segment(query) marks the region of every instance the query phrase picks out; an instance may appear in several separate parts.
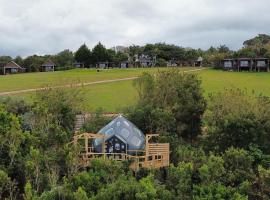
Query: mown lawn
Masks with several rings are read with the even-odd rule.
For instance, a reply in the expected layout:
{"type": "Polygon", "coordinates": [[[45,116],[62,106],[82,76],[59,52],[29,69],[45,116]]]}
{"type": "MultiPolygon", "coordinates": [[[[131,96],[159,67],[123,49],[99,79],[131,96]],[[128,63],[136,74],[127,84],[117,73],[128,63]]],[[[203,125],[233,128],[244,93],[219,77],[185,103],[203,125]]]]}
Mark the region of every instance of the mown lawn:
{"type": "MultiPolygon", "coordinates": [[[[202,82],[202,86],[206,97],[211,93],[215,93],[222,90],[226,88],[239,88],[247,90],[249,92],[254,92],[265,95],[270,96],[270,73],[266,73],[262,72],[261,73],[243,72],[228,72],[210,69],[191,73],[197,73],[202,82]]],[[[122,108],[133,104],[136,102],[137,97],[135,88],[132,85],[132,81],[119,81],[121,82],[108,83],[86,86],[82,90],[82,94],[85,100],[83,103],[85,110],[90,112],[100,107],[102,107],[105,111],[110,112],[114,112],[121,111],[122,108]]],[[[154,71],[150,69],[134,69],[136,70],[124,71],[120,70],[101,72],[99,75],[96,71],[90,72],[85,72],[88,76],[92,73],[94,77],[84,77],[91,81],[98,80],[103,80],[136,76],[142,73],[142,71],[154,71]]],[[[29,98],[32,94],[24,94],[20,96],[23,96],[29,98]]],[[[75,71],[71,73],[76,73],[76,69],[75,71]]],[[[85,73],[79,72],[83,74],[85,73]]]]}
{"type": "Polygon", "coordinates": [[[228,89],[233,88],[239,88],[247,91],[248,92],[255,92],[256,94],[260,94],[268,96],[270,96],[270,73],[264,72],[230,72],[210,69],[208,70],[197,72],[193,72],[198,74],[202,81],[202,86],[204,90],[205,95],[208,95],[210,93],[214,93],[220,91],[221,91],[226,88],[228,89]]]}
{"type": "MultiPolygon", "coordinates": [[[[122,78],[127,78],[137,76],[145,72],[155,72],[159,70],[164,70],[168,68],[133,68],[131,69],[116,69],[102,70],[98,72],[94,69],[77,69],[65,71],[47,72],[43,72],[18,74],[12,75],[0,76],[0,92],[28,89],[37,88],[47,86],[51,86],[71,84],[78,83],[98,81],[122,78]]],[[[188,68],[181,68],[181,70],[185,70],[188,68]]]]}

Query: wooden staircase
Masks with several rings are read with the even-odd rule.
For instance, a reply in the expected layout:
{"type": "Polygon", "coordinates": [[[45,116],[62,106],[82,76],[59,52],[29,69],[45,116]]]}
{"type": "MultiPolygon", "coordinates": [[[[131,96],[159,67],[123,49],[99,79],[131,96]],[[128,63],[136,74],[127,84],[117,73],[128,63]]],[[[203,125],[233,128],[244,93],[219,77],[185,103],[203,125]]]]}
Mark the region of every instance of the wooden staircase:
{"type": "Polygon", "coordinates": [[[85,122],[85,118],[84,115],[76,115],[76,118],[74,130],[75,133],[80,131],[80,130],[83,126],[85,122]]]}

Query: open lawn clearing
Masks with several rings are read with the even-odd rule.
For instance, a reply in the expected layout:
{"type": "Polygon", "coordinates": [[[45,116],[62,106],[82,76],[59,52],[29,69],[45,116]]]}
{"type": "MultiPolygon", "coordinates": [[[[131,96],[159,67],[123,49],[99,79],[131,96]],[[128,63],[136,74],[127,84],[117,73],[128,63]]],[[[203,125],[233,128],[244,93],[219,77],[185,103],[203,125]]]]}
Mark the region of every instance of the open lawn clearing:
{"type": "MultiPolygon", "coordinates": [[[[156,72],[159,70],[165,70],[169,68],[131,68],[129,69],[116,69],[102,70],[99,72],[93,69],[77,69],[65,71],[48,72],[40,73],[29,73],[10,75],[4,76],[0,76],[0,92],[5,92],[23,90],[31,90],[37,88],[48,86],[61,86],[71,84],[86,83],[98,81],[111,80],[116,79],[129,78],[138,76],[144,72],[156,72]]],[[[179,70],[190,70],[195,68],[182,68],[179,70]]]]}
{"type": "MultiPolygon", "coordinates": [[[[191,73],[197,73],[200,78],[201,78],[205,96],[207,97],[209,93],[213,93],[221,91],[225,88],[238,88],[245,89],[249,92],[255,91],[257,94],[261,93],[265,95],[270,96],[270,73],[266,73],[238,72],[227,72],[219,70],[207,69],[205,70],[191,73]]],[[[106,83],[84,86],[82,89],[82,94],[85,100],[83,103],[86,111],[90,112],[100,107],[102,107],[105,111],[110,112],[115,112],[119,111],[122,107],[126,107],[135,103],[137,98],[135,89],[132,85],[132,80],[123,81],[106,83]]],[[[35,93],[26,93],[19,95],[28,98],[35,93]]]]}
{"type": "Polygon", "coordinates": [[[206,95],[210,93],[217,92],[222,90],[225,88],[229,89],[230,88],[238,88],[246,90],[249,92],[254,92],[257,94],[262,94],[268,96],[270,96],[270,73],[266,72],[231,72],[211,69],[203,71],[197,72],[202,81],[202,85],[204,90],[204,92],[206,95]]]}

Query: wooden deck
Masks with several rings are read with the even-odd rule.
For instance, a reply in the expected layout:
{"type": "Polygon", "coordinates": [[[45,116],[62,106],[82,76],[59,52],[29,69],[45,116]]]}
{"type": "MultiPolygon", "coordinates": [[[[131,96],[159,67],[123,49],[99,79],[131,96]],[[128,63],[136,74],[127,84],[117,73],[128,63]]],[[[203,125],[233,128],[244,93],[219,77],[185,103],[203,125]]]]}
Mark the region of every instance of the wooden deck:
{"type": "Polygon", "coordinates": [[[169,167],[169,143],[150,143],[151,138],[159,135],[157,134],[147,134],[146,139],[145,150],[141,151],[128,151],[124,153],[106,153],[105,151],[106,145],[105,140],[105,136],[101,134],[87,133],[82,133],[73,137],[73,141],[71,143],[80,147],[79,162],[80,167],[87,167],[91,166],[91,160],[98,158],[106,159],[110,159],[118,161],[123,161],[128,160],[132,161],[131,166],[130,164],[130,169],[137,171],[141,168],[153,169],[156,168],[169,167]],[[95,152],[92,143],[93,139],[97,139],[98,138],[103,140],[102,145],[102,153],[95,152]]]}

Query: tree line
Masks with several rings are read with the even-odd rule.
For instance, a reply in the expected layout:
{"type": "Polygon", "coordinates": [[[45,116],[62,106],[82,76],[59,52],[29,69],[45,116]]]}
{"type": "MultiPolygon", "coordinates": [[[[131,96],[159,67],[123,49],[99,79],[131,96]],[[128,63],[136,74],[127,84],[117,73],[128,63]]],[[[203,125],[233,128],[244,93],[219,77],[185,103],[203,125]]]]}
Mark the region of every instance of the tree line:
{"type": "Polygon", "coordinates": [[[218,47],[211,47],[207,50],[187,48],[179,46],[162,43],[151,44],[147,44],[143,46],[134,45],[124,48],[119,51],[115,51],[115,49],[108,49],[99,42],[92,50],[85,44],[81,45],[77,51],[73,52],[69,49],[60,52],[55,55],[46,55],[42,56],[36,55],[32,55],[25,58],[18,56],[14,59],[9,56],[0,56],[0,63],[5,63],[13,60],[20,65],[26,68],[27,72],[39,71],[40,66],[48,59],[50,59],[57,65],[56,70],[65,70],[75,68],[74,63],[78,62],[82,64],[86,67],[96,67],[96,64],[100,62],[106,62],[111,63],[110,67],[119,67],[119,63],[128,61],[134,63],[137,57],[143,54],[148,56],[156,59],[156,66],[165,67],[168,61],[180,61],[186,63],[186,65],[191,65],[191,63],[201,57],[203,58],[203,65],[206,66],[218,67],[220,60],[227,58],[250,57],[250,58],[259,57],[264,57],[270,59],[270,35],[260,34],[259,35],[251,39],[244,41],[242,48],[236,51],[231,50],[225,45],[221,45],[218,47]]]}

